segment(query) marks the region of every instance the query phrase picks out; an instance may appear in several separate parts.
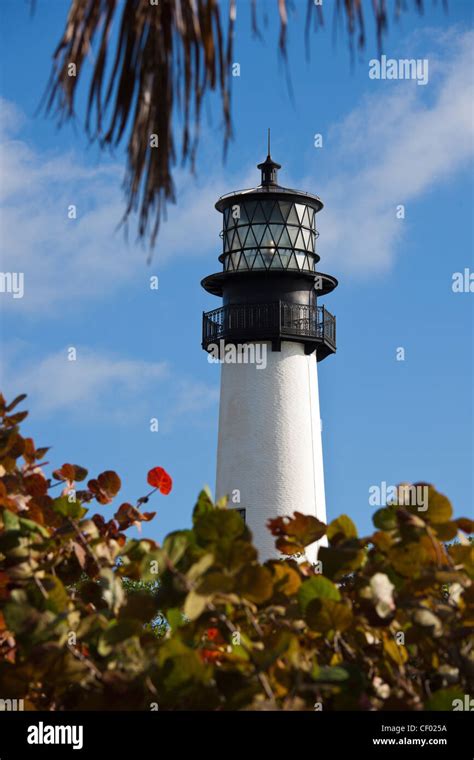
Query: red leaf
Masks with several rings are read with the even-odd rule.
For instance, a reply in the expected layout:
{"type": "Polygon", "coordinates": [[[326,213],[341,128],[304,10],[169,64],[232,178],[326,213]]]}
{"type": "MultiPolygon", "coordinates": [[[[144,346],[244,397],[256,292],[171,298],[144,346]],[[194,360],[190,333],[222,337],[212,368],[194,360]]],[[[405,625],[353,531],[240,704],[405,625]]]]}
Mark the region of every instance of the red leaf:
{"type": "Polygon", "coordinates": [[[147,481],[151,486],[158,489],[161,493],[165,495],[169,494],[172,489],[172,480],[169,474],[161,467],[155,467],[148,472],[147,481]]]}
{"type": "Polygon", "coordinates": [[[70,483],[74,482],[75,474],[74,466],[68,463],[64,463],[61,468],[53,472],[53,476],[56,480],[60,480],[70,482],[70,483]]]}

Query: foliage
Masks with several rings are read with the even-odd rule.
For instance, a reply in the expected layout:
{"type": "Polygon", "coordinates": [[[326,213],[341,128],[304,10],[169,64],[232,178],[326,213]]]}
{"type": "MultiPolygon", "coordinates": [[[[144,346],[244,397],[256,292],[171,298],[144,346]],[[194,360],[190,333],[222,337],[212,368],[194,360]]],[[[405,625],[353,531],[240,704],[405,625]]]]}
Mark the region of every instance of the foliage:
{"type": "Polygon", "coordinates": [[[122,504],[109,518],[89,512],[94,499],[106,514],[120,489],[120,480],[114,472],[103,473],[80,490],[74,486],[86,480],[87,471],[69,463],[54,471],[55,484],[47,480],[42,469],[46,452],[20,433],[19,426],[27,413],[14,411],[21,398],[8,405],[0,398],[0,697],[25,699],[26,709],[287,709],[291,710],[334,709],[452,709],[453,700],[469,692],[474,664],[472,650],[474,549],[465,536],[474,526],[468,518],[453,519],[450,501],[430,485],[427,511],[391,505],[375,514],[375,533],[361,539],[347,514],[326,525],[297,511],[292,519],[276,518],[269,523],[286,558],[259,563],[249,530],[236,510],[213,504],[207,490],[200,493],[193,515],[192,529],[171,532],[161,546],[148,538],[125,538],[129,526],[152,518],[129,504],[122,504]],[[315,566],[289,558],[325,535],[328,539],[315,566]],[[161,611],[168,624],[157,637],[148,625],[161,611]],[[61,495],[53,495],[56,484],[64,486],[61,495]],[[457,536],[459,543],[446,545],[457,536]]]}
{"type": "MultiPolygon", "coordinates": [[[[231,92],[234,33],[238,3],[234,0],[224,3],[216,0],[142,0],[71,0],[65,29],[54,53],[53,66],[46,96],[46,110],[57,114],[61,122],[75,116],[75,101],[85,64],[93,51],[94,64],[89,75],[85,127],[87,135],[103,148],[111,148],[127,140],[127,167],[125,181],[127,201],[124,219],[139,208],[138,234],[143,239],[150,233],[150,242],[154,244],[166,203],[175,200],[173,169],[176,163],[176,142],[173,128],[176,106],[183,118],[181,159],[183,164],[189,159],[193,169],[197,150],[202,106],[208,91],[217,90],[221,101],[224,130],[224,151],[232,135],[231,92]]],[[[275,0],[274,9],[280,20],[279,49],[286,58],[286,36],[289,17],[303,5],[306,15],[306,45],[313,26],[316,30],[324,25],[323,8],[312,0],[298,0],[297,5],[288,0],[275,0]]],[[[336,18],[345,20],[351,46],[356,33],[359,49],[365,45],[365,19],[362,0],[336,0],[336,18]]],[[[388,14],[384,1],[371,3],[379,47],[388,26],[388,14]]],[[[261,38],[256,0],[252,0],[252,31],[261,38]]],[[[408,7],[403,0],[392,0],[396,18],[408,7]]],[[[413,5],[421,14],[424,0],[413,0],[413,5]]]]}

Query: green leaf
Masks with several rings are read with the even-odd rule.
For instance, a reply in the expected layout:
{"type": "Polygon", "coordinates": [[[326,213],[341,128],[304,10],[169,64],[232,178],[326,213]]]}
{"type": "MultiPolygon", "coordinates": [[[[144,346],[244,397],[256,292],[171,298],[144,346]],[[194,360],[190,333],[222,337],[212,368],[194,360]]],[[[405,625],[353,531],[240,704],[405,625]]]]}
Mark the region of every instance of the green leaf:
{"type": "Polygon", "coordinates": [[[430,487],[428,493],[428,508],[423,516],[432,523],[445,523],[451,520],[452,514],[452,508],[451,503],[447,497],[439,493],[432,487],[430,487]]]}
{"type": "Polygon", "coordinates": [[[198,594],[195,590],[191,590],[186,597],[183,610],[185,616],[192,621],[197,619],[205,611],[209,597],[198,594]]]}
{"type": "Polygon", "coordinates": [[[211,595],[215,593],[228,593],[234,590],[236,581],[233,575],[216,570],[211,570],[202,577],[197,584],[196,589],[197,592],[204,595],[211,595]]]}
{"type": "Polygon", "coordinates": [[[181,531],[176,531],[167,535],[163,543],[163,549],[166,553],[171,563],[174,565],[178,564],[180,560],[184,555],[189,544],[189,539],[193,531],[183,530],[181,531]]]}
{"type": "Polygon", "coordinates": [[[309,603],[314,599],[331,599],[338,602],[341,598],[339,590],[333,582],[322,576],[315,576],[303,582],[298,591],[298,599],[303,615],[309,603]]]}
{"type": "Polygon", "coordinates": [[[3,614],[7,628],[13,632],[20,635],[26,632],[31,632],[41,618],[41,613],[34,608],[23,603],[21,604],[14,602],[8,602],[3,609],[3,614]]]}
{"type": "Polygon", "coordinates": [[[183,684],[195,682],[202,694],[201,686],[209,681],[210,668],[202,663],[196,651],[188,647],[176,636],[163,642],[158,651],[158,662],[162,669],[162,674],[160,680],[160,691],[162,685],[168,692],[173,692],[180,689],[183,684]]]}
{"type": "Polygon", "coordinates": [[[324,575],[334,580],[338,580],[348,573],[352,572],[365,563],[365,556],[364,552],[360,547],[358,540],[352,539],[344,545],[340,544],[336,547],[320,547],[318,553],[318,560],[321,561],[324,575]]]}
{"type": "Polygon", "coordinates": [[[65,588],[60,580],[56,576],[50,575],[45,575],[40,582],[47,595],[46,608],[57,614],[59,614],[67,610],[69,605],[69,598],[65,588]]]}
{"type": "Polygon", "coordinates": [[[378,509],[373,516],[373,522],[375,527],[383,531],[389,531],[397,529],[396,508],[397,507],[391,506],[378,509]]]}
{"type": "Polygon", "coordinates": [[[87,509],[83,507],[79,501],[70,501],[67,496],[62,496],[54,499],[52,506],[55,512],[65,517],[68,517],[72,519],[80,519],[87,513],[87,509]]]}
{"type": "Polygon", "coordinates": [[[268,569],[259,565],[244,567],[239,573],[236,579],[235,588],[237,593],[258,604],[263,602],[270,598],[273,592],[273,586],[272,575],[268,569]]]}
{"type": "Polygon", "coordinates": [[[346,515],[342,515],[331,522],[327,529],[327,536],[330,544],[335,545],[345,539],[357,538],[357,530],[352,520],[346,515]]]}
{"type": "Polygon", "coordinates": [[[171,608],[167,610],[166,619],[172,631],[174,631],[178,628],[185,624],[186,619],[182,611],[178,608],[171,608]]]}
{"type": "Polygon", "coordinates": [[[329,599],[313,599],[308,605],[305,616],[307,622],[311,629],[326,634],[332,631],[342,632],[349,628],[352,622],[352,611],[350,603],[347,600],[339,602],[329,599]]]}
{"type": "Polygon", "coordinates": [[[28,532],[38,533],[45,538],[49,538],[50,534],[48,530],[42,525],[33,520],[28,519],[20,517],[19,520],[20,527],[24,530],[21,532],[25,532],[25,530],[28,532]]]}
{"type": "Polygon", "coordinates": [[[207,512],[216,510],[208,486],[199,493],[198,499],[194,508],[193,513],[193,523],[195,523],[196,519],[207,512]]]}
{"type": "Polygon", "coordinates": [[[289,631],[280,630],[271,633],[263,642],[264,645],[262,650],[254,649],[252,658],[259,669],[266,670],[289,649],[290,645],[295,641],[297,637],[289,631]]]}
{"type": "Polygon", "coordinates": [[[338,666],[320,666],[315,664],[311,672],[312,679],[316,681],[330,683],[337,683],[345,681],[349,678],[349,673],[345,668],[338,666]]]}
{"type": "Polygon", "coordinates": [[[202,546],[206,546],[210,544],[223,544],[223,542],[230,542],[234,539],[241,536],[246,530],[246,526],[239,515],[235,510],[219,510],[216,509],[199,514],[195,520],[195,524],[194,531],[199,544],[202,546]]]}
{"type": "Polygon", "coordinates": [[[192,583],[196,582],[213,564],[214,560],[214,557],[212,553],[205,553],[199,560],[193,564],[186,574],[187,579],[192,583]]]}
{"type": "Polygon", "coordinates": [[[102,597],[111,611],[116,614],[125,601],[125,594],[122,583],[121,578],[114,573],[110,568],[105,568],[100,571],[99,578],[99,584],[102,590],[102,597]]]}
{"type": "Polygon", "coordinates": [[[435,523],[433,527],[439,540],[443,542],[447,542],[453,540],[457,535],[458,531],[458,527],[455,522],[450,522],[443,523],[435,523]]]}
{"type": "Polygon", "coordinates": [[[142,624],[138,621],[127,619],[117,621],[113,621],[107,629],[100,636],[97,649],[99,654],[103,656],[108,656],[113,650],[116,645],[134,636],[139,636],[143,629],[142,624]]]}
{"type": "Polygon", "coordinates": [[[387,655],[400,667],[402,667],[408,659],[408,653],[406,649],[403,645],[397,643],[394,639],[390,638],[385,638],[383,642],[383,648],[387,655]]]}
{"type": "Polygon", "coordinates": [[[4,530],[7,531],[15,530],[15,531],[20,529],[20,524],[18,515],[14,513],[8,509],[3,509],[2,515],[4,526],[4,530]]]}

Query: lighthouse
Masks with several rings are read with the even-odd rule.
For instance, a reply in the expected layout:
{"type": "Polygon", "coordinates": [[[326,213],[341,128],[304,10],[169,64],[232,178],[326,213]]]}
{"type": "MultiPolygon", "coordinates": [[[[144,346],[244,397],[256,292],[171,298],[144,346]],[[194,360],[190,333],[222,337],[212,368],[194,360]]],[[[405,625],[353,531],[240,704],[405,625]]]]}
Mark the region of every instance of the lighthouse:
{"type": "MultiPolygon", "coordinates": [[[[229,507],[238,509],[251,530],[262,561],[279,555],[266,523],[276,516],[290,516],[296,511],[311,515],[326,523],[326,514],[317,364],[336,351],[336,318],[318,301],[338,285],[336,277],[318,271],[320,257],[316,252],[316,215],[324,206],[318,195],[279,186],[278,170],[282,167],[271,158],[269,145],[267,159],[258,165],[262,179],[257,187],[229,193],[219,198],[214,207],[223,215],[221,271],[207,276],[201,283],[206,291],[222,299],[222,306],[203,314],[202,347],[221,363],[221,374],[216,489],[216,498],[229,496],[229,507]]],[[[306,552],[310,560],[315,561],[317,547],[314,543],[306,552]]]]}

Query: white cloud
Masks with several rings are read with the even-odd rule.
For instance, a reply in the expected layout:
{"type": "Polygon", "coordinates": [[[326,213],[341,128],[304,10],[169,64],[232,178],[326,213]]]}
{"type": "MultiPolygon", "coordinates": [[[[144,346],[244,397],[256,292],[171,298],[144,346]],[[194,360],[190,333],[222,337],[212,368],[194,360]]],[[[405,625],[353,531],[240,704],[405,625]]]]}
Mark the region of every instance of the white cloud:
{"type": "MultiPolygon", "coordinates": [[[[362,277],[391,270],[400,242],[410,223],[395,219],[396,205],[409,204],[465,166],[473,151],[472,128],[472,58],[473,34],[450,31],[434,42],[433,33],[428,41],[437,51],[429,54],[430,83],[422,88],[413,81],[368,81],[375,91],[333,128],[326,140],[328,182],[314,188],[314,178],[294,177],[295,186],[322,193],[325,209],[318,219],[321,232],[320,249],[326,269],[350,270],[362,277]]],[[[2,247],[1,271],[25,272],[25,298],[2,297],[2,306],[14,310],[16,315],[56,314],[61,306],[83,309],[86,300],[106,297],[129,284],[143,282],[146,287],[151,270],[146,265],[146,251],[134,245],[134,219],[131,223],[130,246],[125,242],[122,228],[116,229],[125,208],[121,187],[123,167],[117,164],[85,165],[75,152],[43,154],[17,137],[25,118],[13,103],[0,102],[1,175],[0,243],[2,247]],[[78,219],[69,221],[66,210],[71,203],[77,205],[78,219]]],[[[254,184],[256,177],[255,166],[246,166],[238,173],[231,174],[220,166],[194,180],[185,169],[176,173],[178,205],[168,207],[168,219],[162,226],[153,260],[157,268],[189,256],[218,254],[220,220],[213,207],[219,193],[254,184]]],[[[417,35],[416,47],[428,44],[417,35]]]]}
{"type": "Polygon", "coordinates": [[[181,375],[166,361],[158,362],[127,358],[85,346],[76,346],[76,360],[69,360],[69,346],[38,358],[24,358],[32,355],[28,343],[11,341],[5,347],[0,376],[2,390],[8,401],[23,391],[28,393],[27,407],[34,418],[50,418],[56,415],[85,423],[102,420],[115,424],[126,424],[142,418],[148,426],[151,417],[158,417],[160,427],[166,434],[176,424],[185,419],[187,427],[205,422],[207,412],[216,405],[219,393],[217,384],[212,385],[181,375]]]}
{"type": "MultiPolygon", "coordinates": [[[[16,310],[16,314],[55,313],[60,305],[105,297],[128,284],[147,281],[152,272],[146,263],[148,250],[135,245],[134,218],[130,223],[130,244],[127,243],[123,228],[119,226],[126,205],[121,188],[124,166],[104,162],[94,166],[86,165],[75,152],[42,154],[28,143],[15,138],[25,119],[14,104],[0,99],[0,112],[4,114],[0,124],[0,171],[2,178],[0,193],[0,244],[2,249],[1,270],[24,273],[25,292],[24,299],[2,298],[2,307],[16,310]],[[77,219],[68,219],[68,207],[76,205],[77,219]]],[[[163,222],[154,256],[155,266],[186,256],[207,255],[221,243],[218,236],[220,221],[213,207],[217,197],[216,188],[223,184],[218,175],[206,176],[203,183],[193,179],[186,170],[177,170],[176,177],[178,205],[168,205],[167,220],[163,222]]]]}
{"type": "Polygon", "coordinates": [[[395,217],[396,206],[410,204],[467,165],[474,153],[472,107],[474,78],[472,64],[473,33],[444,35],[442,50],[429,57],[430,83],[422,88],[413,81],[395,81],[374,82],[375,92],[333,129],[326,143],[337,147],[332,161],[337,168],[330,183],[324,189],[325,210],[319,218],[321,233],[321,251],[325,260],[365,276],[373,272],[389,270],[393,263],[406,223],[395,217]]]}
{"type": "Polygon", "coordinates": [[[194,380],[182,379],[177,385],[174,400],[171,407],[167,422],[167,424],[171,424],[178,417],[184,416],[188,419],[197,419],[212,409],[211,413],[214,417],[214,409],[217,405],[219,398],[219,389],[218,385],[210,386],[208,384],[194,380]]]}
{"type": "Polygon", "coordinates": [[[69,346],[45,356],[37,361],[15,362],[15,369],[2,368],[7,392],[18,393],[27,388],[31,408],[35,414],[47,416],[59,412],[87,418],[97,415],[108,415],[113,411],[119,419],[125,411],[124,419],[135,411],[135,402],[169,376],[169,368],[166,362],[150,362],[123,358],[81,346],[76,347],[76,360],[69,360],[69,346]]]}

